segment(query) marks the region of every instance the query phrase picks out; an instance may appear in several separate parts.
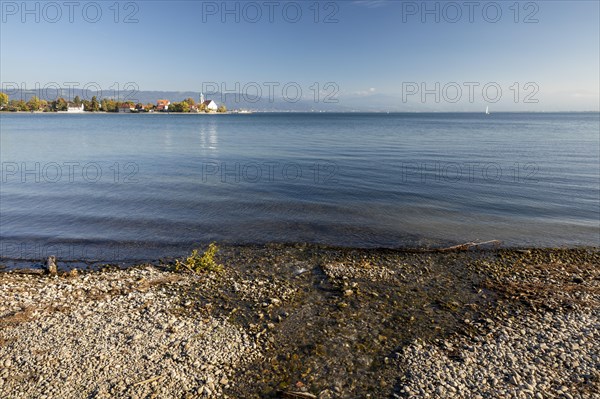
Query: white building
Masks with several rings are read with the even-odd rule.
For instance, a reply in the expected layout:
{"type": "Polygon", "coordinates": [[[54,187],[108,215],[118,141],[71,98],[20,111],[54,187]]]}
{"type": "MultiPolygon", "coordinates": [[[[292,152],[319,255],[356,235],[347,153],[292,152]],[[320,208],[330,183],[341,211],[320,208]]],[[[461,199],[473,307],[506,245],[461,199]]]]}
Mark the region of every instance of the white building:
{"type": "Polygon", "coordinates": [[[67,107],[67,112],[72,113],[80,113],[84,112],[84,105],[82,104],[79,106],[69,103],[67,107]]]}
{"type": "Polygon", "coordinates": [[[214,111],[215,113],[218,109],[218,106],[215,101],[211,100],[207,100],[201,103],[204,105],[205,110],[210,111],[214,111]]]}

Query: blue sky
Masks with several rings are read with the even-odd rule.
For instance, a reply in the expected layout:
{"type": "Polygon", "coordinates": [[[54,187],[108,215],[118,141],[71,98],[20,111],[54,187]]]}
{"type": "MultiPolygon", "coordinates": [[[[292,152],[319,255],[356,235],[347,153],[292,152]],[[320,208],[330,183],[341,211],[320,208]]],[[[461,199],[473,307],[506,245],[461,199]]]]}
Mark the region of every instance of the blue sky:
{"type": "MultiPolygon", "coordinates": [[[[115,23],[115,1],[79,2],[73,9],[73,23],[69,19],[69,9],[60,1],[61,16],[46,2],[27,2],[29,13],[24,12],[22,2],[2,1],[0,78],[2,82],[25,82],[28,87],[56,82],[98,83],[104,90],[116,83],[135,82],[141,90],[199,91],[205,82],[215,82],[234,89],[235,84],[277,82],[281,85],[295,81],[309,97],[311,84],[333,82],[339,87],[339,98],[406,95],[407,83],[434,89],[437,81],[441,88],[454,81],[464,88],[461,98],[462,110],[487,102],[479,87],[474,101],[466,104],[467,91],[463,82],[496,83],[503,91],[501,105],[508,110],[599,110],[600,10],[598,1],[549,1],[527,2],[475,2],[471,23],[468,3],[440,1],[296,1],[215,2],[197,1],[148,1],[118,2],[119,14],[115,23]],[[124,24],[125,17],[132,13],[137,22],[124,24]],[[519,88],[518,102],[514,102],[515,82],[519,88]],[[529,93],[538,103],[523,102],[529,93]],[[422,12],[432,10],[423,23],[422,12]],[[223,6],[234,12],[223,16],[223,6]],[[293,23],[299,8],[303,14],[293,23]],[[98,18],[96,3],[103,14],[98,18]]],[[[425,99],[429,110],[451,106],[444,95],[438,104],[432,95],[425,99]]],[[[423,100],[418,93],[406,98],[411,101],[423,100]]]]}

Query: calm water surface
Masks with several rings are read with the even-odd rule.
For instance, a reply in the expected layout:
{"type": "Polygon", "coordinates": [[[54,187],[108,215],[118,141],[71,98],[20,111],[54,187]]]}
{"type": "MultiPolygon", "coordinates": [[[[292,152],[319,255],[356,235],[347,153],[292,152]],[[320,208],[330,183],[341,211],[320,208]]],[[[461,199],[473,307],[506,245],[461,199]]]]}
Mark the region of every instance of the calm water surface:
{"type": "Polygon", "coordinates": [[[304,242],[366,247],[395,247],[441,245],[476,240],[498,239],[510,246],[599,246],[599,198],[600,118],[598,113],[566,114],[479,114],[263,114],[241,115],[116,115],[0,114],[0,153],[3,172],[0,193],[0,234],[3,258],[40,258],[51,252],[61,257],[112,260],[145,259],[180,255],[193,246],[213,241],[233,243],[304,242]]]}

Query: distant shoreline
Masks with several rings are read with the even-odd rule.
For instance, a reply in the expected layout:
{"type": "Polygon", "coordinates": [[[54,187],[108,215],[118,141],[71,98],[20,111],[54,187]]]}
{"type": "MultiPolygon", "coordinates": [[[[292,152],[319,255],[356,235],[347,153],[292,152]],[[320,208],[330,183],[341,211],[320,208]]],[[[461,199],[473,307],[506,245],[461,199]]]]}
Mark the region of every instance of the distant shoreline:
{"type": "Polygon", "coordinates": [[[14,111],[10,112],[0,112],[0,115],[5,114],[45,114],[49,115],[53,114],[60,115],[97,115],[101,114],[112,115],[142,115],[146,114],[151,115],[157,114],[158,115],[164,114],[165,115],[212,115],[235,114],[249,114],[251,113],[228,112],[209,112],[211,113],[202,112],[194,113],[190,112],[184,113],[186,112],[104,112],[106,111],[91,112],[87,111],[83,112],[53,111],[54,112],[35,111],[14,111]]]}
{"type": "MultiPolygon", "coordinates": [[[[289,110],[287,111],[262,111],[240,112],[231,111],[223,112],[213,112],[209,113],[201,112],[127,112],[124,113],[99,111],[95,112],[86,111],[82,112],[75,112],[59,111],[55,112],[33,111],[0,111],[0,115],[9,114],[32,114],[85,115],[96,115],[100,114],[115,115],[137,115],[146,114],[169,115],[241,115],[264,114],[361,114],[371,114],[375,115],[388,114],[392,115],[403,114],[411,115],[428,114],[466,114],[485,115],[481,112],[469,111],[371,111],[301,111],[289,110]]],[[[489,116],[500,114],[600,114],[600,111],[497,111],[489,116]]]]}

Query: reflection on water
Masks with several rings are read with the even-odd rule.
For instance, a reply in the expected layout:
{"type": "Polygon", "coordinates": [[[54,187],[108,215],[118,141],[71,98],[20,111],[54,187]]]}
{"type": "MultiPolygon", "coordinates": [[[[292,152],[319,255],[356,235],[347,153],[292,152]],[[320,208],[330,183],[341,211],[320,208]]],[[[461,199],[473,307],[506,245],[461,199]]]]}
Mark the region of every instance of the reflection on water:
{"type": "Polygon", "coordinates": [[[218,156],[218,136],[217,129],[218,125],[216,119],[211,117],[207,123],[200,126],[200,156],[218,156]]]}
{"type": "Polygon", "coordinates": [[[175,147],[172,138],[172,132],[169,130],[165,130],[164,135],[164,148],[166,152],[172,153],[175,149],[175,147]]]}

